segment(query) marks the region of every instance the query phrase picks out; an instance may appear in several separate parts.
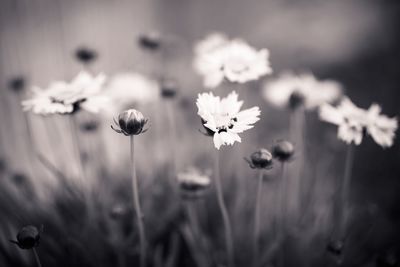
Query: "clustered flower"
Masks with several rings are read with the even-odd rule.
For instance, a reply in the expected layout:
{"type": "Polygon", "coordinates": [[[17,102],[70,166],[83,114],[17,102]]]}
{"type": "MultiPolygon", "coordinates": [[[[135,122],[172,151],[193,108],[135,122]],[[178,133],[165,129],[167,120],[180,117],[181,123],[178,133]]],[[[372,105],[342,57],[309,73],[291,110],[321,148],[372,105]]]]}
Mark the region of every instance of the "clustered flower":
{"type": "Polygon", "coordinates": [[[343,90],[340,84],[331,80],[318,81],[312,74],[308,73],[297,75],[289,73],[284,73],[274,80],[270,81],[265,84],[263,93],[266,100],[273,105],[279,108],[286,108],[295,109],[301,106],[308,110],[312,110],[326,103],[332,103],[340,98],[343,90]]]}
{"type": "Polygon", "coordinates": [[[225,79],[231,82],[240,83],[256,80],[265,75],[272,73],[269,61],[269,52],[267,49],[257,50],[241,39],[235,39],[231,40],[227,39],[225,35],[217,33],[213,33],[202,40],[195,46],[195,56],[193,65],[195,69],[204,79],[204,86],[208,88],[214,88],[221,84],[225,79]]]}
{"type": "Polygon", "coordinates": [[[334,124],[338,126],[338,138],[348,144],[354,143],[356,146],[361,144],[364,133],[368,133],[373,138],[376,143],[385,148],[393,145],[393,141],[395,136],[395,132],[398,126],[397,118],[390,118],[382,114],[381,113],[381,108],[378,104],[373,104],[366,110],[358,107],[353,104],[349,98],[345,97],[338,106],[335,107],[327,104],[323,105],[320,110],[320,118],[324,121],[334,124]]]}
{"type": "Polygon", "coordinates": [[[59,114],[68,114],[76,112],[82,109],[90,112],[97,113],[109,103],[109,99],[101,93],[106,78],[104,74],[100,74],[94,77],[86,71],[81,71],[70,83],[59,81],[51,83],[48,88],[44,89],[33,87],[32,91],[33,95],[31,99],[23,101],[22,104],[24,111],[31,111],[36,114],[44,115],[59,114]]]}
{"type": "Polygon", "coordinates": [[[259,107],[254,107],[240,111],[244,101],[239,101],[237,93],[234,91],[226,97],[221,99],[219,96],[214,96],[212,92],[199,94],[196,103],[198,110],[198,114],[201,118],[204,126],[207,130],[209,134],[213,136],[214,145],[218,150],[223,145],[232,145],[236,142],[241,142],[241,138],[238,134],[254,127],[254,123],[258,121],[261,112],[259,107]]]}

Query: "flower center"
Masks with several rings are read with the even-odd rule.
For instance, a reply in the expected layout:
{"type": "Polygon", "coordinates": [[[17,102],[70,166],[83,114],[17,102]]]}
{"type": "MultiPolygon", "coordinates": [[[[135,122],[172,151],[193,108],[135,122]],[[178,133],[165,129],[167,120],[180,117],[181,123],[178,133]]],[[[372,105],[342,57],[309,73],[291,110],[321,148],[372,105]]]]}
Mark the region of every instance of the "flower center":
{"type": "Polygon", "coordinates": [[[237,118],[235,117],[230,117],[229,114],[218,114],[216,115],[215,116],[216,128],[218,133],[225,132],[227,132],[228,129],[232,129],[234,125],[235,122],[237,122],[237,118]]]}

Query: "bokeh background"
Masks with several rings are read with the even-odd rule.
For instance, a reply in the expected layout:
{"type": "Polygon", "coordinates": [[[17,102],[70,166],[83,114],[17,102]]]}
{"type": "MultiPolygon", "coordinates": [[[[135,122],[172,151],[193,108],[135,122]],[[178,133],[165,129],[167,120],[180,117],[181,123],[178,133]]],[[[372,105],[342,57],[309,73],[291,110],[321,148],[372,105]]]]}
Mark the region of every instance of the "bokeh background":
{"type": "MultiPolygon", "coordinates": [[[[1,240],[0,261],[9,266],[12,256],[24,259],[17,264],[28,264],[31,259],[7,243],[22,225],[29,223],[44,223],[34,216],[35,207],[28,203],[17,207],[10,196],[17,195],[18,200],[25,199],[25,189],[32,187],[40,202],[53,202],[53,193],[59,190],[59,178],[38,163],[31,151],[33,147],[48,159],[68,177],[77,173],[70,133],[66,130],[68,123],[64,117],[41,117],[23,114],[19,101],[28,97],[27,92],[17,93],[9,89],[9,80],[21,76],[25,78],[27,90],[32,85],[44,87],[54,80],[71,80],[83,67],[75,58],[74,53],[78,47],[89,47],[96,50],[100,56],[90,68],[93,73],[103,72],[110,76],[123,71],[133,71],[151,75],[157,72],[176,80],[180,89],[177,98],[171,101],[158,100],[152,104],[138,106],[151,120],[151,131],[139,137],[138,148],[139,174],[144,192],[152,192],[145,196],[145,211],[163,205],[151,198],[163,194],[163,169],[168,169],[172,151],[176,157],[175,164],[178,171],[189,165],[195,165],[203,169],[212,168],[212,147],[209,139],[199,134],[200,123],[196,113],[195,101],[197,93],[202,92],[201,78],[192,70],[193,44],[212,31],[226,32],[229,36],[243,38],[256,47],[269,49],[271,64],[275,75],[285,70],[310,71],[320,78],[334,79],[343,84],[347,95],[358,105],[366,109],[373,102],[381,104],[386,115],[398,116],[400,112],[400,70],[398,66],[400,39],[397,26],[400,21],[400,4],[393,0],[378,1],[266,0],[203,0],[133,1],[111,0],[0,0],[0,153],[2,178],[1,215],[1,240]],[[163,52],[155,55],[142,50],[138,44],[138,35],[154,30],[160,32],[163,39],[163,52]],[[167,112],[172,112],[173,121],[172,128],[167,112]],[[178,140],[175,144],[169,140],[171,134],[178,140]],[[21,190],[21,181],[27,188],[21,190]]],[[[400,205],[400,151],[397,137],[393,147],[384,150],[367,137],[361,146],[357,147],[353,171],[351,201],[356,208],[354,228],[364,232],[364,225],[374,224],[367,240],[361,244],[354,244],[356,261],[359,266],[374,266],[375,259],[388,252],[398,255],[400,247],[400,205]]],[[[224,85],[223,94],[235,88],[248,107],[258,105],[262,110],[262,118],[255,129],[243,135],[243,143],[223,152],[222,170],[226,177],[235,176],[234,190],[252,190],[255,174],[242,159],[260,147],[270,147],[277,139],[286,138],[289,119],[287,112],[273,109],[261,98],[262,80],[242,86],[224,85]]],[[[335,129],[319,121],[316,114],[309,113],[306,120],[307,155],[310,171],[319,180],[314,207],[322,213],[329,205],[336,181],[343,173],[345,145],[336,139],[335,129]]],[[[117,188],[129,177],[128,139],[114,133],[109,127],[113,116],[98,116],[79,114],[77,120],[81,123],[95,121],[101,123],[97,134],[80,133],[82,153],[86,155],[90,174],[90,164],[97,164],[103,167],[104,179],[111,179],[117,188]]],[[[237,193],[227,192],[231,207],[240,207],[251,212],[251,196],[236,199],[237,193]]],[[[248,221],[237,223],[238,239],[245,238],[248,221]]],[[[98,197],[108,199],[111,205],[126,200],[107,197],[103,187],[98,197]]],[[[90,183],[101,184],[98,176],[92,173],[90,183]]],[[[45,260],[48,266],[57,261],[48,256],[45,260]]],[[[321,215],[325,220],[325,227],[329,228],[330,217],[321,215]]],[[[246,256],[237,255],[239,263],[245,261],[246,256]]],[[[231,216],[240,218],[244,216],[242,212],[231,216]]],[[[271,208],[267,202],[265,210],[271,208]]],[[[36,207],[41,215],[42,208],[36,207]]]]}

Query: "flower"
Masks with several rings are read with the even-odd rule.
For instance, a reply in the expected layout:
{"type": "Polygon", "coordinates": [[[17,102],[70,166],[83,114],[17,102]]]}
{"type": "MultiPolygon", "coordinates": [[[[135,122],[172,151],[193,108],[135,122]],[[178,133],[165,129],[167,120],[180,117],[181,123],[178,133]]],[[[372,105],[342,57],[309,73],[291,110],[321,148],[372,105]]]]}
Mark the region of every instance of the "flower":
{"type": "Polygon", "coordinates": [[[193,65],[195,69],[204,79],[204,86],[210,88],[215,88],[225,79],[231,82],[244,83],[249,81],[256,80],[265,75],[272,73],[272,70],[269,63],[269,52],[267,49],[257,50],[241,39],[227,40],[225,36],[221,34],[212,34],[205,39],[199,42],[195,47],[195,56],[193,65]]]}
{"type": "Polygon", "coordinates": [[[238,134],[243,132],[246,130],[253,128],[253,124],[259,120],[260,111],[259,107],[254,107],[241,111],[239,110],[243,104],[243,101],[238,101],[238,94],[234,91],[227,96],[227,97],[220,99],[220,97],[212,95],[214,93],[205,93],[199,94],[196,103],[198,110],[198,114],[201,118],[204,127],[212,132],[214,145],[218,150],[223,145],[233,145],[236,141],[241,143],[241,139],[238,134]]]}
{"type": "Polygon", "coordinates": [[[76,58],[81,62],[85,64],[88,64],[95,60],[98,56],[98,54],[95,50],[85,47],[81,47],[77,49],[75,53],[76,58]]]}
{"type": "Polygon", "coordinates": [[[245,158],[251,168],[264,169],[271,169],[273,164],[273,158],[272,154],[266,149],[262,148],[257,151],[251,154],[250,159],[245,158]]]}
{"type": "Polygon", "coordinates": [[[357,145],[360,145],[362,141],[363,135],[366,131],[375,141],[375,142],[385,148],[393,145],[393,141],[398,124],[397,119],[395,118],[390,118],[381,114],[381,110],[380,106],[376,104],[372,104],[368,110],[362,109],[354,105],[349,98],[344,98],[340,104],[336,107],[327,104],[321,107],[320,112],[320,118],[324,121],[337,125],[338,125],[338,138],[349,144],[353,143],[357,145]]]}
{"type": "Polygon", "coordinates": [[[122,111],[128,107],[128,106],[140,104],[147,104],[157,100],[159,98],[160,90],[159,86],[157,82],[141,74],[132,72],[124,72],[112,76],[104,91],[104,95],[108,97],[113,104],[108,107],[108,111],[113,114],[122,111]]]}
{"type": "Polygon", "coordinates": [[[312,110],[320,106],[325,103],[331,103],[338,99],[342,93],[342,88],[340,84],[331,80],[318,81],[312,74],[306,73],[300,75],[296,75],[288,73],[282,73],[280,77],[272,81],[267,82],[264,87],[263,93],[266,100],[278,108],[284,108],[288,107],[294,109],[304,105],[305,109],[312,110]]]}
{"type": "Polygon", "coordinates": [[[279,141],[273,146],[272,150],[273,152],[272,153],[274,157],[275,158],[280,161],[287,161],[289,160],[293,157],[294,153],[294,148],[293,144],[288,141],[282,140],[283,141],[279,141]]]}
{"type": "Polygon", "coordinates": [[[375,142],[383,147],[389,147],[393,145],[393,141],[395,136],[395,132],[398,126],[397,118],[390,118],[386,116],[381,114],[381,107],[376,104],[372,104],[368,110],[366,116],[366,128],[369,135],[371,135],[375,142]]]}
{"type": "Polygon", "coordinates": [[[198,197],[202,195],[205,189],[209,187],[211,183],[209,175],[203,174],[197,169],[193,167],[190,167],[192,168],[188,168],[185,172],[178,173],[177,178],[178,181],[183,195],[189,197],[193,198],[194,197],[198,197]]]}
{"type": "Polygon", "coordinates": [[[31,249],[38,246],[39,244],[40,238],[40,234],[42,231],[42,229],[39,231],[37,227],[30,225],[23,227],[18,233],[16,237],[18,241],[11,240],[9,241],[16,244],[22,249],[31,249]]]}
{"type": "Polygon", "coordinates": [[[67,114],[75,112],[82,109],[95,113],[99,112],[101,108],[105,107],[109,99],[105,96],[100,94],[101,91],[106,78],[104,74],[100,74],[94,77],[86,71],[82,71],[69,83],[67,83],[62,81],[54,82],[46,89],[41,89],[37,87],[32,87],[33,97],[30,99],[23,101],[22,104],[24,111],[31,111],[36,114],[44,115],[55,114],[67,114]]]}
{"type": "Polygon", "coordinates": [[[122,133],[126,136],[137,135],[145,132],[149,129],[144,129],[144,127],[147,123],[149,119],[145,119],[142,113],[134,109],[129,109],[119,114],[117,122],[114,117],[114,121],[116,125],[120,129],[113,127],[115,126],[111,125],[111,128],[118,133],[122,133]]]}
{"type": "Polygon", "coordinates": [[[152,32],[145,33],[139,36],[138,40],[139,42],[139,44],[142,48],[154,51],[159,49],[161,45],[161,35],[159,32],[155,31],[150,31],[152,32]]]}

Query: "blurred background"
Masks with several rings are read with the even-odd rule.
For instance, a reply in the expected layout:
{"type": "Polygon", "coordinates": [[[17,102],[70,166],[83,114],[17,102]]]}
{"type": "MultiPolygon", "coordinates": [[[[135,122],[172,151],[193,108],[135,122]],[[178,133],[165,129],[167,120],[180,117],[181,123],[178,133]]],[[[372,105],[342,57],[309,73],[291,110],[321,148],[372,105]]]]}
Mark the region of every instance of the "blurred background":
{"type": "MultiPolygon", "coordinates": [[[[87,68],[95,74],[102,72],[109,76],[128,71],[174,79],[179,87],[178,96],[172,100],[158,99],[153,103],[133,106],[141,110],[152,122],[149,132],[137,138],[138,172],[142,190],[145,213],[156,213],[147,217],[148,223],[159,235],[154,234],[152,244],[155,249],[161,247],[160,259],[165,260],[171,253],[168,249],[181,239],[174,226],[165,226],[172,211],[162,212],[169,202],[177,199],[167,195],[164,186],[166,173],[183,170],[192,164],[204,170],[212,168],[212,142],[197,131],[201,128],[195,104],[196,95],[203,90],[201,78],[192,70],[193,44],[211,32],[223,32],[230,36],[243,38],[257,48],[268,48],[274,75],[287,70],[313,72],[318,78],[338,80],[343,85],[347,94],[359,107],[368,108],[373,101],[382,105],[384,114],[392,117],[400,114],[400,70],[398,66],[400,39],[397,27],[400,21],[400,2],[392,0],[379,1],[267,0],[185,0],[152,1],[94,0],[0,0],[0,158],[1,162],[0,223],[0,262],[5,266],[28,266],[32,258],[8,242],[24,224],[51,225],[38,251],[43,253],[44,266],[73,266],[67,264],[111,266],[115,260],[113,254],[130,247],[116,249],[113,242],[98,242],[98,229],[91,229],[83,242],[79,237],[79,225],[56,223],[52,216],[64,221],[66,216],[73,221],[76,207],[60,199],[66,210],[57,211],[62,215],[48,214],[48,206],[56,203],[55,198],[64,198],[63,181],[43,164],[32,151],[42,155],[71,181],[77,173],[77,166],[67,119],[61,116],[43,117],[22,113],[20,101],[29,97],[29,88],[34,85],[44,88],[54,80],[71,80],[84,67],[75,57],[75,51],[84,46],[98,52],[98,59],[87,68]],[[161,34],[163,50],[155,55],[138,46],[138,37],[154,30],[161,34]],[[19,76],[25,80],[25,91],[17,92],[10,89],[10,82],[19,76]],[[78,241],[83,243],[70,250],[79,252],[61,256],[63,249],[78,241]],[[49,241],[46,237],[52,234],[77,239],[49,241]],[[104,261],[93,255],[103,250],[112,255],[104,261]],[[62,244],[57,252],[48,249],[50,245],[58,246],[57,241],[62,244]],[[91,252],[84,252],[91,243],[91,252]]],[[[355,240],[368,234],[365,242],[351,242],[351,255],[344,265],[353,266],[376,266],[382,257],[398,258],[400,250],[400,196],[400,151],[397,137],[393,147],[384,150],[367,137],[361,146],[357,147],[353,171],[351,198],[354,208],[353,225],[355,240]]],[[[278,139],[287,138],[289,113],[271,107],[260,97],[263,83],[272,77],[267,77],[262,81],[251,82],[243,86],[225,85],[225,93],[235,88],[247,108],[256,105],[262,109],[262,116],[255,129],[244,134],[242,143],[222,151],[222,171],[231,189],[248,192],[240,195],[226,188],[226,196],[236,230],[236,240],[246,240],[249,221],[245,219],[247,213],[251,214],[252,192],[256,175],[242,159],[261,147],[269,148],[278,139]]],[[[113,114],[101,116],[81,113],[76,116],[80,126],[93,121],[99,128],[94,134],[83,131],[79,133],[80,144],[91,186],[96,188],[97,198],[101,199],[103,214],[121,202],[130,206],[130,192],[123,191],[124,185],[129,184],[129,162],[128,139],[110,130],[113,114]]],[[[327,213],[337,181],[343,173],[345,145],[336,138],[336,129],[320,122],[316,113],[308,113],[306,123],[308,175],[316,178],[313,206],[314,215],[322,218],[321,226],[306,247],[324,251],[333,219],[327,213]]],[[[215,220],[206,219],[220,216],[211,199],[202,211],[204,231],[210,234],[215,220]]],[[[182,242],[176,266],[187,266],[193,261],[188,240],[182,242]]],[[[265,183],[265,232],[268,237],[269,214],[273,208],[273,201],[269,197],[270,188],[265,183]]],[[[323,266],[319,255],[296,266],[323,266]]],[[[246,262],[247,252],[238,248],[237,261],[240,265],[246,262]]],[[[300,257],[302,250],[292,249],[293,258],[300,257]]],[[[135,255],[127,254],[125,264],[135,260],[135,255]]],[[[113,231],[109,230],[105,234],[107,241],[113,231]]],[[[214,242],[223,251],[222,241],[214,242]]],[[[128,226],[122,233],[135,231],[128,226]]],[[[273,169],[268,176],[277,175],[273,169]]],[[[268,239],[262,243],[268,248],[268,239]]]]}

